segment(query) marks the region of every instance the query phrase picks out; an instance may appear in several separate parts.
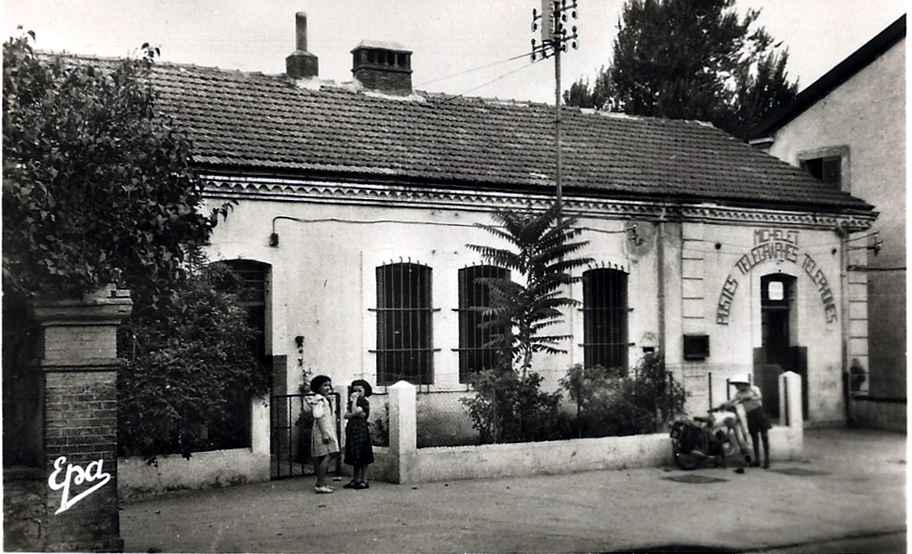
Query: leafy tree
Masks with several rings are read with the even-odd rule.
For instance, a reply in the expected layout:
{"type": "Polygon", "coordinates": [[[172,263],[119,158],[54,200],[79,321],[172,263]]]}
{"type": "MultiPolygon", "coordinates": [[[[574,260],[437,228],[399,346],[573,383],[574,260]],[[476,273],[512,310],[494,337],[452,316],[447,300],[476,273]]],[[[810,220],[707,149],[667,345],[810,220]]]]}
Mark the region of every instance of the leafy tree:
{"type": "Polygon", "coordinates": [[[612,98],[611,87],[611,82],[609,78],[609,73],[603,65],[599,70],[594,83],[590,85],[589,78],[581,78],[577,81],[571,84],[570,88],[563,93],[564,102],[569,105],[585,108],[592,108],[600,110],[610,108],[609,102],[612,98]]]}
{"type": "Polygon", "coordinates": [[[482,309],[489,320],[484,324],[503,331],[495,334],[492,343],[501,353],[501,367],[483,370],[474,378],[475,395],[462,400],[482,442],[510,442],[553,438],[557,421],[557,411],[561,392],[545,393],[540,391],[542,377],[532,369],[533,354],[540,352],[551,354],[565,352],[557,346],[570,335],[548,334],[546,329],[563,321],[560,308],[575,306],[578,302],[564,295],[562,288],[576,280],[569,272],[589,262],[589,258],[571,258],[587,241],[573,241],[582,231],[574,226],[576,218],[559,218],[559,207],[555,204],[540,214],[530,210],[505,210],[494,213],[494,225],[477,225],[507,243],[509,248],[472,244],[466,246],[479,253],[486,263],[511,270],[524,284],[505,278],[478,278],[490,289],[490,306],[482,309]]]}
{"type": "Polygon", "coordinates": [[[588,107],[585,101],[592,97],[592,107],[638,115],[693,119],[708,121],[742,138],[748,136],[751,128],[776,110],[792,101],[797,93],[797,82],[789,82],[786,68],[789,51],[779,51],[771,36],[758,23],[760,10],[749,10],[740,18],[732,0],[627,0],[624,5],[610,65],[600,71],[591,91],[587,80],[576,81],[563,96],[567,104],[588,107]]]}
{"type": "Polygon", "coordinates": [[[204,417],[213,430],[225,419],[231,395],[263,392],[263,371],[251,358],[251,332],[232,293],[216,289],[211,272],[201,270],[202,250],[220,216],[227,216],[231,204],[223,204],[203,214],[203,186],[193,170],[190,144],[156,108],[156,95],[148,78],[158,52],[144,44],[142,58],[107,61],[44,54],[33,50],[31,32],[3,44],[3,281],[4,381],[26,382],[30,376],[21,363],[39,335],[26,320],[28,301],[34,297],[76,297],[113,281],[131,290],[135,308],[119,333],[120,353],[130,360],[121,378],[121,439],[148,454],[153,446],[168,451],[184,451],[200,442],[193,434],[204,417]]]}
{"type": "Polygon", "coordinates": [[[226,443],[245,444],[246,418],[237,416],[232,409],[240,400],[248,400],[246,396],[264,394],[270,386],[270,371],[255,355],[250,345],[255,335],[247,320],[247,313],[238,300],[243,291],[243,280],[222,264],[203,264],[202,260],[194,260],[189,271],[184,272],[172,285],[180,301],[180,308],[160,312],[156,318],[130,318],[121,328],[118,348],[126,362],[118,375],[120,409],[119,440],[121,455],[142,455],[151,461],[159,454],[178,452],[189,459],[191,451],[207,450],[226,443]]]}
{"type": "Polygon", "coordinates": [[[154,303],[167,291],[167,286],[182,270],[188,255],[207,240],[226,204],[206,216],[202,212],[202,184],[192,169],[190,145],[155,108],[155,95],[147,77],[157,51],[145,45],[143,58],[104,63],[42,54],[32,49],[33,32],[3,43],[3,282],[5,290],[24,295],[77,296],[110,282],[123,281],[137,293],[133,298],[154,303]]]}
{"type": "Polygon", "coordinates": [[[493,215],[494,225],[476,224],[510,245],[513,249],[467,243],[468,248],[479,253],[487,263],[510,270],[521,276],[526,284],[521,284],[506,278],[480,278],[490,287],[491,305],[485,312],[493,318],[487,323],[495,328],[516,331],[494,335],[503,352],[509,351],[511,359],[519,363],[520,371],[523,375],[531,368],[533,354],[540,351],[552,354],[565,352],[556,345],[571,336],[544,334],[545,329],[563,321],[560,308],[576,306],[579,302],[563,295],[561,288],[578,280],[569,272],[590,262],[589,258],[570,258],[589,241],[572,241],[583,232],[574,226],[576,218],[563,218],[558,221],[559,207],[555,204],[544,212],[501,210],[493,215]]]}

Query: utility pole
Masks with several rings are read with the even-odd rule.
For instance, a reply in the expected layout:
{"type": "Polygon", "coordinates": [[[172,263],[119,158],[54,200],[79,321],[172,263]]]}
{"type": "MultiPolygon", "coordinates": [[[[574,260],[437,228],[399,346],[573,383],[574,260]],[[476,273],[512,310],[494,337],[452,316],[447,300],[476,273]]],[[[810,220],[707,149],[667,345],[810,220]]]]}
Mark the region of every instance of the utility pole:
{"type": "Polygon", "coordinates": [[[573,0],[569,6],[567,0],[542,0],[540,13],[533,7],[531,28],[534,33],[541,27],[541,44],[537,46],[535,38],[531,40],[532,47],[531,56],[533,62],[551,57],[555,59],[555,139],[556,161],[555,181],[556,187],[556,200],[558,215],[558,224],[561,220],[562,202],[562,162],[560,138],[561,134],[560,128],[561,118],[560,112],[561,100],[561,68],[560,64],[561,52],[566,52],[568,41],[574,50],[578,48],[578,29],[575,25],[571,25],[569,34],[566,24],[569,18],[573,20],[577,20],[577,8],[579,0],[573,0]]]}

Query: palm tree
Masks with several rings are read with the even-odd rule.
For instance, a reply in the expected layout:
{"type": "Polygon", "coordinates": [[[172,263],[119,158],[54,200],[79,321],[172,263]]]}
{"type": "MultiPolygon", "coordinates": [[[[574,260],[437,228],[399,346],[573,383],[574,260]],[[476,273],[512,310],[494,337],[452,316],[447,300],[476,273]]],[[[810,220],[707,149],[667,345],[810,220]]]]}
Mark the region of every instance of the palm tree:
{"type": "Polygon", "coordinates": [[[538,351],[553,354],[567,352],[556,345],[571,335],[544,334],[545,329],[564,320],[560,308],[578,305],[578,301],[564,295],[562,287],[580,279],[571,275],[573,269],[591,262],[591,258],[570,258],[572,254],[586,245],[589,241],[571,241],[583,232],[575,227],[576,217],[559,218],[559,207],[555,204],[542,213],[531,210],[500,210],[493,215],[495,224],[475,224],[510,244],[511,249],[467,243],[468,248],[479,253],[486,263],[514,271],[525,278],[525,285],[503,278],[478,278],[490,287],[490,306],[483,311],[490,320],[485,324],[503,330],[492,339],[492,344],[500,347],[512,369],[514,362],[520,362],[520,370],[523,378],[531,367],[533,354],[538,351]]]}

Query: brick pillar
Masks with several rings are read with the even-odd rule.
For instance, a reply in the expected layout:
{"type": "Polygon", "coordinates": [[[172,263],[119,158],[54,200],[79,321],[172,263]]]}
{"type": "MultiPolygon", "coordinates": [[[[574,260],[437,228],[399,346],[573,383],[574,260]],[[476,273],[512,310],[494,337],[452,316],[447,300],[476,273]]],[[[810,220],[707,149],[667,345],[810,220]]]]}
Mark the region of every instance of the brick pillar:
{"type": "Polygon", "coordinates": [[[116,378],[119,361],[116,356],[116,333],[118,325],[133,310],[129,292],[106,287],[79,300],[37,302],[32,306],[36,320],[42,326],[44,339],[39,368],[43,375],[45,408],[44,443],[45,481],[48,485],[46,501],[46,551],[122,551],[124,541],[120,538],[117,490],[117,411],[116,378]],[[69,490],[54,490],[52,483],[62,486],[69,475],[69,490]],[[96,486],[95,490],[79,499],[79,495],[96,486]],[[70,507],[64,504],[67,495],[70,507]]]}

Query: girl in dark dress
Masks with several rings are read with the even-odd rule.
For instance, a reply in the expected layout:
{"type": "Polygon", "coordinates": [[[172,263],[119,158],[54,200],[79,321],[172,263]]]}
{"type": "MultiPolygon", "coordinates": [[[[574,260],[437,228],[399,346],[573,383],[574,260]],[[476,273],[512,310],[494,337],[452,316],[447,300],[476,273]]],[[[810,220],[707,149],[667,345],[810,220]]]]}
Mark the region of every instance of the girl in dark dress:
{"type": "Polygon", "coordinates": [[[367,466],[374,462],[371,440],[368,425],[370,410],[370,405],[367,399],[372,393],[371,385],[361,378],[352,382],[348,410],[343,416],[347,421],[345,434],[346,438],[343,462],[353,467],[353,480],[345,485],[344,488],[363,489],[369,488],[367,477],[367,466]]]}

